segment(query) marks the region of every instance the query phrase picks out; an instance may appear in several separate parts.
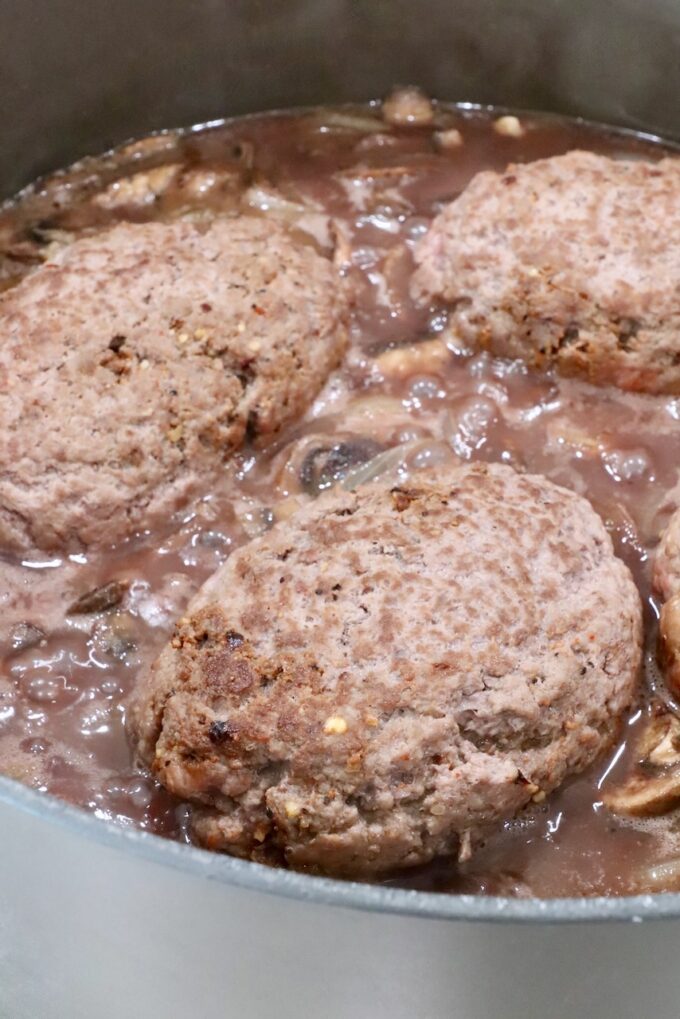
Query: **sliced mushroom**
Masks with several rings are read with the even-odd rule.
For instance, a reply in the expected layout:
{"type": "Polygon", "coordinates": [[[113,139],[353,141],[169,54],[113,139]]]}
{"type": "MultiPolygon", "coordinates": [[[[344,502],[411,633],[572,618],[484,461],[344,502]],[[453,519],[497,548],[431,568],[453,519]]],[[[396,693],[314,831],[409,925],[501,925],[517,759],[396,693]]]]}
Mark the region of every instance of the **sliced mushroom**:
{"type": "Polygon", "coordinates": [[[13,651],[23,651],[35,646],[45,639],[45,632],[31,622],[20,622],[13,627],[10,633],[10,640],[13,651]]]}
{"type": "Polygon", "coordinates": [[[655,816],[669,812],[680,803],[680,770],[675,769],[667,774],[647,777],[639,774],[633,776],[620,788],[604,796],[604,803],[613,813],[636,816],[655,816]]]}
{"type": "Polygon", "coordinates": [[[123,207],[143,207],[157,202],[160,196],[165,193],[181,172],[181,164],[174,163],[155,167],[126,176],[114,181],[93,198],[93,204],[108,210],[119,209],[123,207]]]}
{"type": "Polygon", "coordinates": [[[647,760],[656,767],[663,768],[680,764],[680,721],[674,714],[664,713],[653,718],[642,734],[638,747],[643,756],[643,760],[647,760]]]}
{"type": "Polygon", "coordinates": [[[135,653],[139,644],[139,629],[130,613],[118,611],[107,616],[97,623],[93,631],[92,640],[95,650],[109,659],[117,660],[129,665],[137,664],[137,659],[135,653]]]}
{"type": "Polygon", "coordinates": [[[316,495],[346,477],[351,470],[370,461],[382,451],[383,447],[375,440],[362,436],[356,436],[337,442],[332,442],[318,445],[309,450],[300,467],[300,482],[304,491],[316,495]]]}
{"type": "Polygon", "coordinates": [[[152,167],[119,177],[109,183],[91,199],[93,206],[117,218],[121,216],[136,219],[154,218],[159,214],[165,217],[216,206],[223,210],[236,208],[242,192],[249,182],[252,175],[247,159],[239,157],[227,166],[206,164],[187,165],[181,162],[173,162],[152,167]]]}
{"type": "Polygon", "coordinates": [[[69,606],[67,615],[90,614],[107,611],[119,605],[128,589],[128,582],[116,579],[85,593],[69,606]]]}
{"type": "Polygon", "coordinates": [[[603,798],[605,804],[613,813],[636,816],[656,816],[670,811],[680,803],[680,721],[669,712],[652,718],[643,732],[637,744],[638,764],[623,784],[607,792],[603,798]]]}

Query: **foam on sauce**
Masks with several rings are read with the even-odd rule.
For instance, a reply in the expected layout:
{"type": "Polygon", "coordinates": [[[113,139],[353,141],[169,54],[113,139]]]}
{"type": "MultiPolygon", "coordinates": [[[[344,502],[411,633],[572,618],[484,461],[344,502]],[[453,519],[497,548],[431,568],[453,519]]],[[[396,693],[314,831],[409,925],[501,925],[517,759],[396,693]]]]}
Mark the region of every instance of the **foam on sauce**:
{"type": "Polygon", "coordinates": [[[546,896],[615,894],[680,885],[680,812],[652,821],[623,821],[602,805],[602,787],[626,774],[632,741],[654,703],[665,696],[653,659],[657,611],[650,590],[650,554],[676,501],[674,491],[679,482],[680,400],[627,394],[529,371],[520,364],[454,349],[442,308],[417,309],[409,299],[410,250],[442,203],[452,199],[477,171],[583,148],[619,156],[657,158],[669,151],[656,141],[548,116],[521,117],[522,134],[494,131],[494,111],[438,106],[431,126],[390,127],[375,106],[249,117],[204,129],[157,135],[39,182],[0,210],[0,286],[11,286],[60,243],[119,219],[206,217],[242,210],[283,218],[323,250],[336,238],[356,296],[350,355],[302,419],[267,448],[246,448],[226,467],[221,485],[159,534],[145,534],[102,555],[3,563],[0,693],[0,770],[116,823],[188,841],[188,810],[133,767],[124,732],[125,703],[140,665],[157,655],[192,593],[239,545],[293,511],[297,504],[373,455],[368,473],[400,478],[426,466],[455,459],[501,461],[541,474],[586,496],[603,516],[619,553],[632,568],[645,603],[650,652],[638,703],[623,724],[620,742],[595,767],[498,832],[464,865],[448,860],[391,878],[389,883],[440,891],[546,896]],[[100,595],[100,605],[74,605],[81,595],[117,581],[100,595]],[[434,132],[458,130],[463,141],[444,148],[434,132]]]}

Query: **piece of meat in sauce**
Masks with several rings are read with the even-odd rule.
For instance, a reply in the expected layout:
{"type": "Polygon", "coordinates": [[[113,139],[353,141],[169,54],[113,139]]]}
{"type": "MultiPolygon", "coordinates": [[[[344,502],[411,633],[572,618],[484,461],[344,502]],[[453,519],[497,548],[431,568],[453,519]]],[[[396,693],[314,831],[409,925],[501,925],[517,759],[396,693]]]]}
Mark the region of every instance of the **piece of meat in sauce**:
{"type": "Polygon", "coordinates": [[[522,165],[510,165],[505,173],[478,173],[462,194],[438,215],[416,251],[417,270],[413,282],[414,293],[422,300],[444,301],[451,305],[451,322],[460,339],[473,348],[483,347],[498,355],[523,359],[538,368],[554,365],[564,374],[579,376],[597,384],[613,384],[624,389],[656,393],[680,393],[680,247],[676,241],[680,223],[680,159],[667,158],[658,162],[618,160],[580,150],[522,165]]]}
{"type": "Polygon", "coordinates": [[[171,792],[194,803],[194,830],[204,846],[256,859],[279,853],[290,866],[344,875],[368,875],[420,863],[453,851],[465,855],[479,831],[549,793],[569,774],[585,768],[612,741],[633,695],[641,657],[641,603],[628,568],[614,556],[604,525],[585,500],[537,476],[520,475],[505,466],[479,464],[416,474],[405,487],[365,486],[353,493],[332,491],[240,550],[205,584],[178,623],[174,638],[140,681],[130,714],[132,734],[144,762],[171,792]]]}
{"type": "Polygon", "coordinates": [[[346,292],[331,262],[275,224],[251,217],[221,218],[202,228],[189,222],[124,224],[76,241],[0,297],[0,421],[4,438],[0,455],[0,546],[25,553],[35,549],[73,552],[92,547],[108,547],[138,531],[165,525],[171,513],[204,490],[243,439],[273,433],[300,414],[341,357],[346,339],[346,292]]]}

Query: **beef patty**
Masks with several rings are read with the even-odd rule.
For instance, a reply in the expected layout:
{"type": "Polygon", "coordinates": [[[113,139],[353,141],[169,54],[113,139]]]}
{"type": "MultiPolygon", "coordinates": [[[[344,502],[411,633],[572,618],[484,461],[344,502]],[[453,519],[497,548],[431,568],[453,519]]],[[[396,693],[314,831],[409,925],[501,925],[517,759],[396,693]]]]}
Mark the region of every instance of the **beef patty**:
{"type": "Polygon", "coordinates": [[[660,596],[663,602],[661,609],[659,627],[661,663],[668,683],[676,697],[680,696],[680,509],[676,509],[663,533],[655,556],[653,577],[655,590],[660,596]]]}
{"type": "Polygon", "coordinates": [[[106,546],[138,530],[157,526],[201,489],[246,436],[270,433],[300,413],[339,359],[345,345],[345,292],[330,262],[271,222],[245,217],[213,221],[207,228],[189,222],[124,224],[76,241],[0,298],[0,418],[3,440],[0,450],[0,545],[17,551],[42,550],[76,551],[91,546],[106,546]]]}
{"type": "Polygon", "coordinates": [[[524,165],[511,165],[503,175],[486,171],[475,176],[464,192],[438,215],[416,250],[417,269],[413,283],[415,294],[423,300],[442,300],[452,305],[451,322],[459,338],[472,347],[486,348],[498,355],[523,359],[537,367],[555,365],[560,372],[627,389],[656,393],[680,393],[680,248],[677,238],[680,227],[680,159],[664,159],[659,162],[621,161],[587,152],[575,151],[524,165]]]}
{"type": "Polygon", "coordinates": [[[543,797],[569,774],[586,767],[613,738],[622,712],[631,701],[641,656],[641,607],[630,572],[615,556],[604,525],[585,500],[537,476],[519,475],[506,466],[477,464],[417,475],[401,489],[367,486],[353,493],[332,491],[239,551],[204,585],[178,623],[174,638],[141,679],[130,714],[130,730],[142,759],[169,790],[194,804],[193,823],[199,840],[208,847],[255,859],[284,859],[290,866],[346,875],[363,875],[416,864],[466,847],[486,826],[543,797]]]}

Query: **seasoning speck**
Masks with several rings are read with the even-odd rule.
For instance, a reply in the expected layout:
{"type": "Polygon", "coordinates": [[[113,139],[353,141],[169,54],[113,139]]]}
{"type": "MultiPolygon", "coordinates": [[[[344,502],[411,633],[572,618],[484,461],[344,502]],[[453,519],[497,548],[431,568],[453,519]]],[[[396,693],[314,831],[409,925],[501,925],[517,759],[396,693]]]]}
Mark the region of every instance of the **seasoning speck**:
{"type": "Polygon", "coordinates": [[[347,731],[348,727],[346,720],[340,716],[331,716],[325,720],[324,731],[327,734],[343,734],[347,731]]]}

